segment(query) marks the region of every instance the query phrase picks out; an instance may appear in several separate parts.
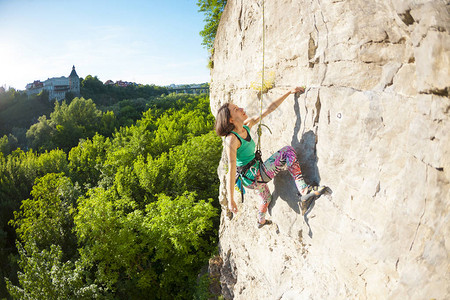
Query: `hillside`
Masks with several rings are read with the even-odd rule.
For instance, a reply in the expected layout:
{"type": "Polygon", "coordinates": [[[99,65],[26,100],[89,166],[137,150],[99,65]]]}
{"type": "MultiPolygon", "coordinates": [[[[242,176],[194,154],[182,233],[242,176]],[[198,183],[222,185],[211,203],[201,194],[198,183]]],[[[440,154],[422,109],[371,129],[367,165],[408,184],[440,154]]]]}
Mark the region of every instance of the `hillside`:
{"type": "MultiPolygon", "coordinates": [[[[219,170],[221,181],[220,200],[223,208],[220,227],[221,287],[225,299],[442,299],[450,297],[449,269],[450,145],[449,99],[450,7],[443,1],[393,1],[389,0],[299,1],[265,1],[266,38],[265,45],[266,72],[273,74],[274,87],[264,99],[265,106],[292,86],[306,85],[306,93],[297,98],[292,95],[264,121],[274,133],[263,132],[263,157],[267,157],[285,145],[292,145],[296,150],[306,178],[329,186],[333,191],[332,195],[319,198],[306,218],[302,217],[298,208],[294,183],[286,172],[282,173],[269,185],[274,196],[268,212],[273,225],[256,229],[257,195],[248,189],[243,203],[238,203],[240,212],[232,218],[227,217],[225,184],[226,162],[224,155],[219,170]]],[[[261,1],[228,1],[216,37],[211,88],[211,108],[214,114],[222,104],[229,101],[245,108],[249,115],[258,114],[257,92],[251,88],[261,70],[262,46],[261,1]]]]}

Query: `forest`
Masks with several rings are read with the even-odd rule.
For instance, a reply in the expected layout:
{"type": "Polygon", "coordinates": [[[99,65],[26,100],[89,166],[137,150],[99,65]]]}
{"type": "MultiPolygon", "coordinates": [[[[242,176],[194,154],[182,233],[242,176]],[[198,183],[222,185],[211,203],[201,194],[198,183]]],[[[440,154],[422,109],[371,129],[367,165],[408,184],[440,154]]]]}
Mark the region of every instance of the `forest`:
{"type": "MultiPolygon", "coordinates": [[[[31,299],[204,299],[205,291],[204,277],[199,277],[200,271],[217,250],[217,231],[219,220],[218,188],[219,184],[216,170],[221,156],[222,142],[213,132],[214,117],[210,114],[208,95],[165,94],[164,90],[152,87],[140,91],[108,98],[108,92],[95,87],[96,77],[88,77],[84,79],[82,92],[91,98],[78,97],[55,103],[28,128],[14,131],[22,134],[18,138],[13,131],[7,132],[0,138],[0,276],[0,298],[31,299]]],[[[13,103],[23,103],[23,95],[16,91],[6,91],[0,101],[0,114],[8,108],[6,97],[13,103]]],[[[40,108],[46,105],[41,95],[25,101],[38,103],[40,108]]]]}

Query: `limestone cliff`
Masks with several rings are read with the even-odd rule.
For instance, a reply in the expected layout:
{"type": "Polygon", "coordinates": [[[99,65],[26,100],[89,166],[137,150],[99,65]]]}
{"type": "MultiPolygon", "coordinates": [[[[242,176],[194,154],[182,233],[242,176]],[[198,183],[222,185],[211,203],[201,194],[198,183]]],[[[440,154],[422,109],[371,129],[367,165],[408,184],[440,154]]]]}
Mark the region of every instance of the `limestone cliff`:
{"type": "MultiPolygon", "coordinates": [[[[226,216],[226,162],[224,157],[218,170],[222,183],[220,199],[223,206],[220,229],[221,283],[225,299],[448,299],[450,295],[449,271],[450,227],[449,217],[450,195],[450,102],[448,94],[450,82],[450,5],[445,0],[309,0],[265,0],[266,43],[266,71],[274,75],[274,86],[264,99],[264,105],[283,94],[289,87],[303,85],[307,87],[306,93],[298,97],[291,96],[264,121],[274,133],[264,131],[262,143],[265,158],[286,144],[295,147],[306,179],[330,186],[334,194],[319,198],[305,219],[299,212],[294,182],[286,172],[280,174],[270,185],[273,197],[268,216],[275,223],[258,230],[255,226],[258,196],[248,189],[244,203],[238,203],[240,212],[232,218],[226,216]]],[[[216,38],[211,87],[211,109],[214,114],[222,103],[230,101],[246,108],[249,115],[258,113],[259,107],[256,92],[252,87],[261,71],[262,45],[261,0],[229,0],[222,17],[216,38]]]]}

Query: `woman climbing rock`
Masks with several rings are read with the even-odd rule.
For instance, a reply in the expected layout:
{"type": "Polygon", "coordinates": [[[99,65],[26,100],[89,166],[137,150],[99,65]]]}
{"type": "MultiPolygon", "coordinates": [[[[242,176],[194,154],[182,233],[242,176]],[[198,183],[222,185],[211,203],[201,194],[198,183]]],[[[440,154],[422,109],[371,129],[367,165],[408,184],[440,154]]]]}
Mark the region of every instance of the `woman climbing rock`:
{"type": "Polygon", "coordinates": [[[256,190],[261,198],[257,220],[258,228],[271,223],[271,221],[264,218],[271,200],[271,194],[267,184],[285,165],[293,177],[299,194],[299,205],[303,215],[306,212],[313,199],[325,192],[327,188],[324,186],[308,186],[305,182],[294,149],[290,146],[285,147],[275,153],[263,163],[258,161],[258,151],[255,159],[255,143],[250,135],[250,129],[262,119],[275,110],[290,94],[297,93],[304,93],[304,88],[300,87],[296,87],[274,101],[258,116],[249,118],[243,108],[231,103],[227,103],[221,106],[216,117],[215,129],[217,134],[225,137],[225,147],[228,159],[228,178],[227,182],[228,200],[228,207],[231,212],[237,213],[238,209],[234,197],[234,189],[236,182],[238,186],[242,184],[248,188],[256,190]]]}

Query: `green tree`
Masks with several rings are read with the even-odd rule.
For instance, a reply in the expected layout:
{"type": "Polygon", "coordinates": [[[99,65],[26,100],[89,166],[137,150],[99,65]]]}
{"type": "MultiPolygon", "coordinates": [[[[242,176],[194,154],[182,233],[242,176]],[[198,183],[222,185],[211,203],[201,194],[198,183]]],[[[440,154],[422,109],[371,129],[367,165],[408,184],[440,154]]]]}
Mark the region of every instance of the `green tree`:
{"type": "Polygon", "coordinates": [[[55,145],[53,141],[53,136],[55,135],[56,129],[51,122],[44,114],[43,116],[39,117],[38,122],[30,127],[26,134],[27,139],[29,144],[31,148],[41,151],[50,150],[55,148],[55,145]]]}
{"type": "Polygon", "coordinates": [[[210,254],[216,246],[207,233],[213,229],[213,220],[217,215],[217,210],[211,205],[212,199],[197,201],[195,193],[187,193],[174,199],[164,195],[160,195],[157,201],[148,205],[146,209],[146,220],[145,225],[154,244],[154,256],[153,261],[160,264],[162,271],[159,275],[159,295],[161,299],[185,299],[192,298],[193,289],[199,271],[202,265],[207,262],[210,254]]]}
{"type": "Polygon", "coordinates": [[[180,190],[175,190],[175,185],[170,180],[170,173],[173,168],[173,163],[170,161],[167,153],[162,153],[158,158],[154,158],[149,154],[146,159],[142,156],[139,156],[134,162],[133,169],[137,177],[138,183],[141,189],[143,189],[146,193],[144,200],[146,203],[151,202],[157,197],[157,194],[164,193],[173,196],[184,193],[180,190]]]}
{"type": "Polygon", "coordinates": [[[19,299],[56,299],[83,298],[87,299],[95,293],[96,287],[85,283],[84,272],[71,261],[77,254],[77,244],[76,237],[73,231],[73,205],[79,194],[70,181],[70,179],[61,174],[50,173],[37,179],[31,192],[32,198],[23,201],[19,212],[15,212],[15,219],[10,222],[16,229],[17,236],[23,243],[17,243],[20,256],[19,266],[22,270],[18,275],[20,286],[15,286],[7,279],[8,290],[13,297],[19,299]]]}
{"type": "Polygon", "coordinates": [[[5,156],[11,153],[16,148],[17,144],[17,140],[14,136],[10,134],[9,136],[5,135],[1,138],[0,139],[0,152],[2,152],[5,156]]]}
{"type": "Polygon", "coordinates": [[[37,100],[45,104],[48,104],[50,102],[49,99],[49,92],[46,90],[41,90],[38,94],[31,97],[33,100],[37,100]]]}
{"type": "Polygon", "coordinates": [[[222,140],[213,131],[206,134],[189,139],[181,145],[172,149],[169,155],[169,159],[172,163],[169,177],[169,181],[173,184],[173,189],[177,191],[185,191],[196,192],[201,199],[212,198],[217,200],[220,181],[216,173],[221,156],[222,150],[222,140]]]}
{"type": "Polygon", "coordinates": [[[97,98],[96,95],[100,95],[104,94],[106,90],[106,86],[103,85],[103,82],[99,80],[97,76],[95,76],[88,75],[85,79],[81,80],[81,93],[84,97],[88,99],[97,98]]]}
{"type": "Polygon", "coordinates": [[[203,44],[208,49],[212,49],[214,46],[214,42],[220,19],[226,4],[227,0],[198,0],[197,4],[199,8],[199,11],[204,13],[205,17],[204,21],[205,23],[204,29],[199,33],[203,38],[202,46],[203,44]]]}
{"type": "Polygon", "coordinates": [[[107,188],[114,185],[117,190],[122,197],[127,197],[141,202],[146,199],[145,192],[140,186],[135,172],[133,169],[134,162],[138,156],[146,156],[151,150],[151,143],[154,135],[152,131],[148,130],[146,126],[133,126],[129,127],[122,127],[114,136],[111,143],[111,151],[107,152],[106,160],[103,166],[102,173],[102,178],[98,185],[107,188]]]}
{"type": "Polygon", "coordinates": [[[114,132],[119,126],[118,119],[117,121],[116,117],[112,111],[108,111],[105,113],[103,113],[100,122],[99,129],[99,133],[104,136],[111,137],[114,132]]]}
{"type": "Polygon", "coordinates": [[[77,191],[72,184],[70,179],[61,174],[51,173],[37,179],[31,193],[32,198],[22,201],[21,210],[14,213],[14,219],[9,223],[16,228],[16,232],[19,239],[26,244],[34,244],[40,249],[49,249],[50,245],[57,245],[63,248],[66,258],[73,256],[76,252],[76,239],[72,232],[73,222],[73,206],[78,195],[77,191]]]}
{"type": "Polygon", "coordinates": [[[169,114],[165,114],[159,118],[156,124],[159,127],[155,131],[150,153],[157,156],[157,152],[166,152],[171,148],[180,144],[189,137],[200,135],[208,132],[211,130],[214,121],[210,114],[209,110],[206,112],[199,109],[192,110],[182,109],[182,110],[169,114]]]}
{"type": "MultiPolygon", "coordinates": [[[[154,159],[150,154],[146,158],[139,156],[134,162],[133,169],[139,182],[140,188],[146,191],[147,195],[146,199],[152,199],[156,194],[163,193],[172,196],[181,196],[185,191],[196,192],[201,199],[213,198],[216,199],[218,195],[219,180],[216,174],[217,166],[221,156],[222,144],[221,139],[213,132],[211,132],[200,136],[192,137],[182,144],[172,148],[168,153],[164,153],[154,159]]],[[[120,186],[119,190],[125,187],[120,186]]]]}
{"type": "Polygon", "coordinates": [[[43,176],[48,173],[68,172],[66,154],[60,150],[54,150],[50,152],[46,152],[39,155],[32,150],[25,152],[19,149],[14,151],[9,155],[5,157],[0,153],[0,246],[5,254],[0,257],[0,293],[4,292],[4,284],[3,279],[6,275],[10,278],[15,277],[10,273],[15,271],[16,266],[13,261],[8,261],[8,255],[15,253],[14,249],[16,234],[12,227],[8,225],[9,220],[14,218],[13,212],[19,210],[22,200],[30,197],[30,193],[36,178],[43,176]]]}
{"type": "Polygon", "coordinates": [[[17,141],[17,147],[12,147],[12,150],[16,150],[14,149],[19,148],[26,149],[27,147],[27,143],[26,134],[27,130],[26,128],[14,127],[11,130],[11,134],[17,141]]]}
{"type": "Polygon", "coordinates": [[[107,152],[110,151],[111,144],[109,139],[97,134],[90,140],[81,140],[77,146],[71,149],[68,156],[71,178],[81,186],[95,187],[98,183],[100,179],[107,152]]]}
{"type": "Polygon", "coordinates": [[[167,88],[153,85],[144,85],[132,84],[126,87],[121,87],[114,85],[105,85],[95,76],[88,75],[81,83],[81,95],[86,98],[90,98],[100,105],[113,105],[126,99],[148,98],[167,94],[167,88]]]}
{"type": "Polygon", "coordinates": [[[94,299],[101,295],[101,289],[96,285],[90,282],[85,276],[86,273],[78,262],[67,261],[63,262],[63,253],[60,247],[56,245],[51,245],[49,249],[40,250],[35,244],[29,243],[23,246],[19,243],[17,245],[20,257],[19,261],[19,265],[22,270],[18,275],[20,286],[15,286],[10,280],[6,279],[7,289],[13,299],[94,299]]]}
{"type": "Polygon", "coordinates": [[[196,200],[195,194],[185,194],[174,199],[161,194],[156,201],[146,206],[142,211],[128,201],[124,201],[112,190],[95,189],[91,191],[88,196],[80,199],[78,213],[75,219],[77,233],[84,246],[80,251],[85,267],[95,269],[96,283],[104,285],[118,296],[137,299],[145,295],[153,295],[157,299],[187,299],[191,298],[199,269],[207,260],[214,247],[207,233],[213,229],[213,218],[217,216],[217,210],[211,205],[211,201],[196,200]]]}
{"type": "MultiPolygon", "coordinates": [[[[194,102],[183,104],[184,108],[180,110],[169,109],[156,119],[154,110],[148,110],[135,126],[122,128],[115,134],[112,143],[112,151],[108,152],[103,171],[103,180],[109,184],[103,187],[110,187],[113,183],[121,196],[132,198],[141,203],[147,203],[156,197],[156,194],[163,192],[172,196],[180,195],[186,190],[174,190],[180,187],[169,180],[170,172],[174,164],[174,159],[168,160],[168,153],[170,149],[180,145],[188,139],[210,132],[214,121],[210,113],[208,105],[204,105],[205,97],[196,97],[194,102]]],[[[217,178],[214,174],[211,178],[217,178]]],[[[202,196],[207,194],[201,192],[202,196]]]]}
{"type": "Polygon", "coordinates": [[[124,126],[129,126],[133,125],[140,115],[140,114],[133,106],[129,105],[128,105],[121,108],[118,115],[120,124],[124,126]]]}
{"type": "Polygon", "coordinates": [[[54,111],[50,115],[50,120],[43,116],[39,118],[39,122],[30,127],[27,133],[27,138],[31,147],[34,149],[41,151],[53,149],[57,147],[61,148],[67,152],[73,147],[78,144],[79,139],[87,138],[91,138],[100,130],[104,131],[111,130],[111,123],[114,124],[114,119],[111,115],[102,120],[102,112],[96,108],[96,106],[91,99],[86,100],[83,98],[74,98],[68,106],[64,100],[61,104],[55,101],[54,111]]]}
{"type": "Polygon", "coordinates": [[[22,91],[18,92],[10,89],[10,90],[0,95],[0,136],[7,135],[13,133],[18,138],[20,136],[13,132],[14,128],[28,129],[35,121],[39,116],[50,113],[53,105],[48,100],[48,93],[47,98],[43,99],[46,95],[35,95],[27,96],[26,92],[22,91]]]}
{"type": "MultiPolygon", "coordinates": [[[[14,151],[6,157],[0,155],[0,206],[6,205],[12,209],[19,205],[22,200],[29,197],[36,178],[43,176],[48,173],[56,173],[63,172],[67,173],[68,169],[68,165],[65,152],[58,150],[54,150],[49,152],[45,152],[40,155],[31,150],[26,152],[19,149],[14,151]]],[[[9,216],[13,211],[2,206],[1,213],[9,216]]]]}
{"type": "Polygon", "coordinates": [[[155,293],[157,289],[155,285],[156,274],[150,263],[151,251],[150,246],[152,242],[147,233],[142,230],[144,219],[142,211],[136,209],[132,201],[123,201],[112,189],[108,190],[97,188],[89,191],[87,195],[78,200],[78,212],[75,218],[76,230],[82,248],[79,249],[84,267],[92,270],[96,279],[96,283],[106,287],[110,291],[117,294],[118,298],[138,299],[155,293]]]}
{"type": "Polygon", "coordinates": [[[90,138],[94,136],[98,129],[102,114],[100,110],[97,109],[92,99],[85,100],[84,98],[75,98],[68,106],[64,100],[62,104],[56,103],[54,111],[50,115],[51,121],[56,127],[56,131],[54,136],[55,142],[57,145],[68,152],[73,147],[78,144],[79,139],[84,138],[90,138]]]}

